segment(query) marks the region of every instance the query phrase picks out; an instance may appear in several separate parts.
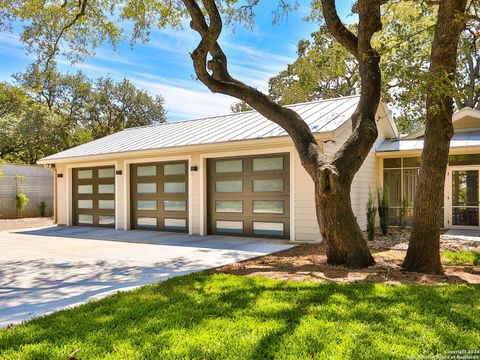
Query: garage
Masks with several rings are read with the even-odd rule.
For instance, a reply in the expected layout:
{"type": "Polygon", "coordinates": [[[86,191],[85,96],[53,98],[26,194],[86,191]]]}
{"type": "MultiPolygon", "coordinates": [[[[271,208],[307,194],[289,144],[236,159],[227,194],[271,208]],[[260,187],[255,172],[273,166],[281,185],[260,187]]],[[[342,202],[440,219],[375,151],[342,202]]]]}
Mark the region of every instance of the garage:
{"type": "Polygon", "coordinates": [[[207,184],[208,230],[209,234],[229,234],[239,236],[248,236],[278,238],[289,238],[290,234],[289,222],[290,206],[290,197],[289,154],[273,154],[268,155],[226,158],[207,159],[207,184]]]}
{"type": "Polygon", "coordinates": [[[131,212],[131,227],[135,229],[155,230],[184,232],[188,232],[188,165],[187,161],[178,161],[174,162],[164,162],[141,164],[132,164],[130,168],[130,188],[131,200],[130,204],[131,212]]]}
{"type": "Polygon", "coordinates": [[[73,169],[73,225],[109,227],[115,227],[115,168],[112,166],[108,167],[80,168],[73,169]]]}

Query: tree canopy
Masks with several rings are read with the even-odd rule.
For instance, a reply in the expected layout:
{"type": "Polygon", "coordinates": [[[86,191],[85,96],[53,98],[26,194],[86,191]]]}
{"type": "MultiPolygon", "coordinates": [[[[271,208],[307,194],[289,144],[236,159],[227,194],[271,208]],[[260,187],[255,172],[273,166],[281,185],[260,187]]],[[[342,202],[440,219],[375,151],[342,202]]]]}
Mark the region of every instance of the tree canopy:
{"type": "Polygon", "coordinates": [[[163,98],[159,96],[153,97],[143,90],[137,88],[127,79],[118,82],[107,76],[93,80],[88,78],[81,72],[61,74],[52,66],[43,74],[35,64],[27,72],[14,75],[18,86],[0,82],[0,157],[12,162],[33,163],[42,157],[130,127],[149,125],[164,122],[166,118],[163,98]]]}
{"type": "MultiPolygon", "coordinates": [[[[382,8],[383,29],[373,41],[382,56],[381,66],[383,77],[382,94],[383,100],[392,106],[394,117],[401,132],[409,132],[423,126],[425,122],[426,81],[430,58],[430,54],[437,14],[437,6],[420,1],[416,2],[410,1],[397,2],[389,1],[382,8]]],[[[298,58],[284,70],[270,80],[269,95],[281,104],[287,104],[324,98],[351,95],[359,91],[359,83],[356,60],[337,43],[322,23],[322,16],[319,3],[315,1],[310,20],[320,22],[319,30],[311,35],[310,39],[301,40],[298,44],[298,58]]],[[[480,109],[480,74],[479,23],[472,17],[461,37],[458,55],[458,64],[454,97],[458,110],[466,106],[480,109]]],[[[475,7],[469,6],[470,12],[475,13],[475,7]]]]}

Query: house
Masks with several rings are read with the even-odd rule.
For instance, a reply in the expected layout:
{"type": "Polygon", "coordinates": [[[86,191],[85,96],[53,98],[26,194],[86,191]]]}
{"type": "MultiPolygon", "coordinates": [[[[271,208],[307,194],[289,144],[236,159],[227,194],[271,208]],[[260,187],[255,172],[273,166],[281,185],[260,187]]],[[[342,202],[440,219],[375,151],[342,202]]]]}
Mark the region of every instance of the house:
{"type": "MultiPolygon", "coordinates": [[[[444,193],[444,204],[443,219],[438,219],[445,228],[479,229],[479,181],[480,159],[480,111],[469,108],[464,108],[453,115],[454,136],[451,141],[444,193]]],[[[405,210],[407,224],[411,223],[421,152],[423,148],[425,128],[410,135],[397,139],[387,140],[380,144],[376,148],[379,170],[379,183],[389,188],[390,201],[392,208],[391,219],[394,224],[400,223],[400,213],[403,206],[405,210]]]]}
{"type": "MultiPolygon", "coordinates": [[[[289,239],[293,241],[316,241],[320,239],[315,210],[313,182],[302,166],[290,138],[283,129],[254,111],[127,129],[114,134],[41,159],[39,163],[54,167],[56,172],[56,217],[58,224],[114,227],[118,229],[142,229],[185,232],[191,234],[222,234],[289,239]]],[[[407,156],[401,151],[397,157],[394,143],[388,139],[398,139],[398,132],[384,104],[380,104],[376,116],[379,132],[378,139],[352,183],[352,205],[361,229],[366,229],[365,208],[370,188],[373,192],[381,182],[383,172],[389,170],[382,164],[383,159],[407,156]]],[[[326,153],[334,153],[352,133],[351,117],[359,101],[359,95],[341,98],[290,105],[308,124],[326,153]]]]}

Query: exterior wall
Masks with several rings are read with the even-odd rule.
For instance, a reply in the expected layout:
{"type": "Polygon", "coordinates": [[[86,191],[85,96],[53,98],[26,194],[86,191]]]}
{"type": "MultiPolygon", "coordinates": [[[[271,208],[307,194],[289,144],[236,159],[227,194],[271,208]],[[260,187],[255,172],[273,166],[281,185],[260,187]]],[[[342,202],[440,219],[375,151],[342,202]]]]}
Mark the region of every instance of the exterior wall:
{"type": "MultiPolygon", "coordinates": [[[[379,162],[376,156],[376,146],[384,141],[385,137],[385,128],[384,123],[378,125],[378,137],[375,143],[361,167],[355,176],[352,183],[351,192],[352,209],[357,219],[358,224],[362,230],[366,230],[367,223],[366,214],[366,205],[368,200],[369,192],[375,193],[377,188],[381,183],[379,180],[379,162]]],[[[341,127],[335,137],[335,141],[326,143],[323,150],[328,154],[332,154],[341,147],[348,138],[352,132],[351,123],[349,122],[341,127]]],[[[379,116],[385,116],[385,114],[380,113],[379,116]]]]}
{"type": "MultiPolygon", "coordinates": [[[[65,164],[57,164],[57,173],[64,173],[63,177],[57,179],[57,189],[58,199],[57,204],[58,224],[70,225],[72,209],[71,200],[71,170],[76,167],[91,167],[109,164],[115,164],[116,170],[122,170],[122,175],[116,175],[116,229],[130,229],[130,197],[129,193],[130,183],[130,176],[129,172],[130,164],[146,162],[158,162],[185,159],[189,160],[189,168],[196,165],[197,171],[189,170],[189,234],[205,235],[207,227],[206,194],[206,162],[208,158],[212,158],[275,153],[290,153],[290,218],[291,240],[298,241],[317,241],[321,239],[316,217],[313,182],[301,164],[299,157],[290,138],[284,138],[238,142],[193,148],[165,149],[143,153],[131,153],[121,156],[117,154],[115,158],[103,156],[99,157],[99,161],[82,159],[78,162],[65,164]]],[[[362,229],[366,227],[365,208],[368,197],[368,188],[376,189],[377,180],[377,163],[374,147],[364,164],[355,178],[352,190],[352,206],[362,229]]],[[[324,142],[324,152],[333,153],[347,139],[351,132],[349,121],[335,135],[334,142],[323,136],[319,139],[320,143],[324,142]]],[[[384,139],[382,134],[378,141],[384,139]]]]}
{"type": "Polygon", "coordinates": [[[302,166],[298,153],[295,150],[293,158],[294,180],[294,204],[296,241],[319,241],[321,237],[317,221],[315,204],[314,183],[310,176],[302,166]]]}

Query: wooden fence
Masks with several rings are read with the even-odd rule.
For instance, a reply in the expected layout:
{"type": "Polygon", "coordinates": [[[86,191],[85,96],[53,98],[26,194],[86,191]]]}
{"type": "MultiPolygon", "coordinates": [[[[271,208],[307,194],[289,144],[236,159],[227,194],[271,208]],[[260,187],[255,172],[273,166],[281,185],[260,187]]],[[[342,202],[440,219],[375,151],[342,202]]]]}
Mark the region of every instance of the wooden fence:
{"type": "Polygon", "coordinates": [[[17,216],[15,197],[17,193],[24,192],[29,201],[23,212],[23,217],[35,217],[40,216],[39,205],[43,200],[47,206],[46,212],[47,216],[53,216],[53,209],[54,175],[52,170],[40,166],[30,165],[22,165],[0,164],[0,172],[3,174],[0,177],[0,218],[16,218],[17,216]]]}

